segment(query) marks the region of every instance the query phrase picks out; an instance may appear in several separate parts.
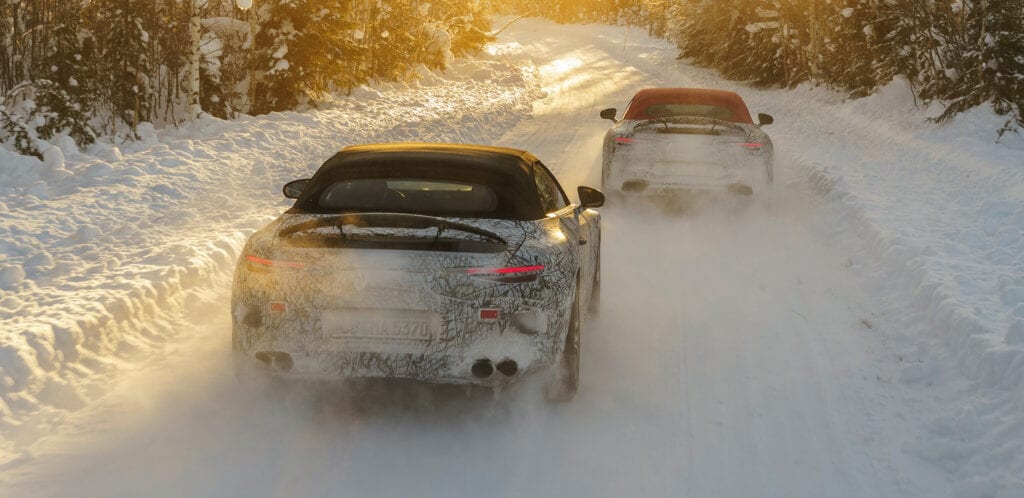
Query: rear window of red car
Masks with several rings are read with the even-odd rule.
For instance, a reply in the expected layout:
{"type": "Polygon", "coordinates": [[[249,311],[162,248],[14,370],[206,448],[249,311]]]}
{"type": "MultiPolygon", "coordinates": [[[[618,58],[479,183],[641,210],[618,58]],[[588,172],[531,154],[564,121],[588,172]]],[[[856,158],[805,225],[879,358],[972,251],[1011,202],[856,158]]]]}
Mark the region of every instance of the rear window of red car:
{"type": "Polygon", "coordinates": [[[706,117],[747,124],[753,124],[750,114],[741,97],[736,93],[717,90],[693,89],[646,89],[637,93],[626,109],[623,119],[632,120],[654,119],[672,116],[693,116],[706,117]]]}

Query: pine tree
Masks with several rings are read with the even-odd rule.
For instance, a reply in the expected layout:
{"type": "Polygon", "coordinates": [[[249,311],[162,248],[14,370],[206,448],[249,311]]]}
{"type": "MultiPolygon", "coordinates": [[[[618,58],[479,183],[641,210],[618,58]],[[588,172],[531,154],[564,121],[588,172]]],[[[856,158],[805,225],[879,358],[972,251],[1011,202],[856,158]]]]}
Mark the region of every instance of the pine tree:
{"type": "Polygon", "coordinates": [[[153,89],[151,80],[150,33],[145,30],[146,14],[152,14],[152,3],[141,0],[96,0],[88,5],[88,17],[91,30],[96,40],[97,51],[95,63],[100,75],[97,79],[103,102],[108,108],[111,120],[108,124],[108,131],[114,132],[119,121],[129,127],[129,138],[138,138],[137,129],[139,123],[151,119],[153,89]]]}
{"type": "Polygon", "coordinates": [[[1012,115],[1000,134],[1009,129],[1015,120],[1020,125],[1023,121],[1020,112],[1024,99],[1022,94],[1021,69],[1024,64],[1024,38],[1021,34],[1021,16],[1022,8],[1019,2],[1012,0],[978,0],[964,3],[950,37],[952,42],[947,46],[946,71],[956,75],[953,81],[942,86],[943,92],[935,96],[951,102],[939,119],[946,120],[958,113],[991,100],[996,111],[1003,115],[1012,115]]]}
{"type": "Polygon", "coordinates": [[[1000,136],[1006,132],[1024,127],[1024,3],[1012,0],[1001,0],[993,6],[993,20],[990,29],[992,35],[991,54],[992,65],[986,61],[986,68],[992,76],[993,100],[994,109],[998,114],[1007,116],[1007,121],[999,132],[1000,136]]]}
{"type": "Polygon", "coordinates": [[[256,113],[293,109],[302,104],[313,102],[334,88],[348,88],[366,81],[366,72],[349,63],[359,57],[361,50],[356,43],[355,26],[348,18],[348,2],[341,0],[271,0],[259,8],[258,15],[262,22],[256,41],[257,91],[253,109],[256,113]]]}
{"type": "Polygon", "coordinates": [[[835,0],[826,5],[823,14],[823,39],[818,55],[819,69],[816,79],[833,87],[848,91],[852,96],[861,97],[872,93],[878,86],[892,80],[893,72],[885,69],[884,60],[888,54],[879,38],[890,31],[887,21],[874,6],[875,0],[835,0]]]}
{"type": "Polygon", "coordinates": [[[92,111],[92,81],[96,75],[88,70],[89,66],[84,63],[83,50],[78,40],[80,8],[76,3],[62,3],[56,13],[52,30],[53,42],[39,61],[39,67],[33,74],[47,76],[34,80],[36,112],[42,119],[42,125],[37,128],[38,136],[46,141],[61,132],[67,132],[80,147],[95,142],[96,134],[89,122],[92,111]]]}
{"type": "Polygon", "coordinates": [[[5,52],[17,55],[17,65],[3,65],[9,72],[6,76],[6,82],[18,77],[24,79],[11,88],[3,100],[12,106],[3,117],[3,128],[14,140],[14,146],[23,153],[39,155],[35,141],[40,138],[46,140],[66,131],[81,146],[91,143],[95,140],[95,133],[89,123],[91,108],[90,79],[89,65],[82,63],[83,46],[79,39],[81,8],[78,3],[40,1],[28,4],[24,9],[7,9],[7,25],[23,28],[15,47],[5,47],[5,52]]]}

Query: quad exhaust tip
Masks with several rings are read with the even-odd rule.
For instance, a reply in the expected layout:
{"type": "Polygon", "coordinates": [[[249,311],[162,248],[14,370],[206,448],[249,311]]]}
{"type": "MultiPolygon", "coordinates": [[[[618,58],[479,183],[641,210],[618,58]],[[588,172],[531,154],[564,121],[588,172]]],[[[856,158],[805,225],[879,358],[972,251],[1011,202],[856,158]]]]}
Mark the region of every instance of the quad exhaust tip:
{"type": "Polygon", "coordinates": [[[624,182],[621,187],[621,190],[627,192],[641,192],[645,191],[648,187],[648,182],[641,180],[629,180],[624,182]]]}
{"type": "Polygon", "coordinates": [[[496,370],[506,377],[510,377],[515,376],[518,372],[518,364],[514,360],[506,359],[499,362],[495,365],[491,360],[486,358],[476,360],[470,369],[473,376],[479,379],[486,379],[491,377],[496,370]]]}
{"type": "Polygon", "coordinates": [[[753,195],[753,188],[747,185],[740,183],[728,185],[728,191],[731,193],[736,195],[749,196],[753,195]]]}
{"type": "Polygon", "coordinates": [[[515,360],[507,359],[500,362],[496,365],[496,369],[501,373],[506,376],[510,377],[516,375],[518,372],[518,366],[515,360]]]}
{"type": "Polygon", "coordinates": [[[474,377],[481,379],[489,378],[494,373],[494,367],[489,359],[479,359],[471,366],[471,372],[474,377]]]}
{"type": "Polygon", "coordinates": [[[293,359],[290,354],[281,352],[256,352],[255,358],[266,365],[278,370],[285,372],[291,371],[294,365],[293,359]]]}

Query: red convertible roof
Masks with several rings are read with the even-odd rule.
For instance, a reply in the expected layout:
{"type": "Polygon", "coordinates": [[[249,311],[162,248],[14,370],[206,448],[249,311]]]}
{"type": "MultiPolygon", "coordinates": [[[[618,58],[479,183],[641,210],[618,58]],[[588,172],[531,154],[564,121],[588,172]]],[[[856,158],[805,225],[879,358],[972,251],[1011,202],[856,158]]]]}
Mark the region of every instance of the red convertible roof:
{"type": "Polygon", "coordinates": [[[742,123],[753,124],[750,114],[742,98],[735,92],[707,89],[685,88],[652,88],[641,90],[635,95],[622,119],[635,120],[651,119],[663,116],[652,116],[647,114],[647,109],[653,105],[664,104],[702,104],[719,106],[728,109],[732,114],[732,121],[742,123]]]}

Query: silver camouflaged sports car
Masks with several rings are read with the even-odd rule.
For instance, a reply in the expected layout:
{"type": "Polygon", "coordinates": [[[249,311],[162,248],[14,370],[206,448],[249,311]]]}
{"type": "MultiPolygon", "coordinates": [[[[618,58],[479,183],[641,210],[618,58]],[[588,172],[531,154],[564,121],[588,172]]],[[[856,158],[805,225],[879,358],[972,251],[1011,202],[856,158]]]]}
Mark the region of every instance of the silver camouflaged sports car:
{"type": "Polygon", "coordinates": [[[437,144],[387,144],[348,147],[326,161],[311,179],[289,182],[284,189],[285,196],[297,199],[293,207],[250,237],[236,266],[232,295],[233,345],[240,362],[278,376],[329,379],[384,378],[501,387],[533,373],[546,373],[548,397],[564,400],[575,395],[579,373],[581,311],[599,300],[600,215],[593,209],[602,205],[605,197],[597,190],[579,186],[580,205],[572,203],[549,170],[532,154],[519,150],[480,146],[437,144]]]}
{"type": "Polygon", "coordinates": [[[742,195],[751,195],[767,189],[773,182],[773,143],[760,127],[774,122],[770,115],[760,113],[758,123],[754,123],[742,98],[737,93],[718,90],[683,88],[653,88],[639,91],[629,103],[621,120],[616,120],[616,109],[611,108],[601,111],[601,117],[616,122],[605,136],[603,150],[602,188],[606,191],[652,195],[722,191],[742,195]]]}

